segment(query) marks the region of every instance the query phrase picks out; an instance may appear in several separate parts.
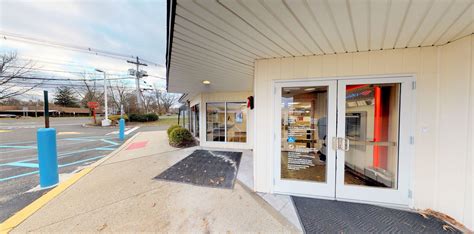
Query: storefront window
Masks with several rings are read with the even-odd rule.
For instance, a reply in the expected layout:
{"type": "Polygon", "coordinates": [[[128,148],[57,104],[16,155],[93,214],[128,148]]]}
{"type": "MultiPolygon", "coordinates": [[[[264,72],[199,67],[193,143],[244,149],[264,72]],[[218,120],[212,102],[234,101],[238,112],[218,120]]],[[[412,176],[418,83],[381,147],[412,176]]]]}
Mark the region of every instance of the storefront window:
{"type": "Polygon", "coordinates": [[[247,117],[247,113],[246,104],[243,102],[220,102],[218,103],[207,103],[206,108],[206,137],[207,141],[228,142],[246,142],[247,117]]]}
{"type": "Polygon", "coordinates": [[[192,112],[191,112],[192,114],[191,119],[192,117],[191,124],[191,131],[195,137],[199,137],[199,104],[196,104],[191,108],[192,112]]]}
{"type": "Polygon", "coordinates": [[[207,141],[211,141],[224,142],[225,140],[225,103],[207,103],[206,109],[207,133],[206,139],[207,141]]]}
{"type": "Polygon", "coordinates": [[[246,142],[246,128],[247,120],[246,103],[227,103],[227,142],[246,142]]]}

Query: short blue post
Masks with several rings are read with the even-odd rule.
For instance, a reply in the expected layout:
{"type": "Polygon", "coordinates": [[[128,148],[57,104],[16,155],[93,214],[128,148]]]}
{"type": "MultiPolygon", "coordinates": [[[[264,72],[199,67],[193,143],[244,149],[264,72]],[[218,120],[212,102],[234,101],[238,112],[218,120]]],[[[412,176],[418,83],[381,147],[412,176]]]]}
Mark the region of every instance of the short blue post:
{"type": "Polygon", "coordinates": [[[122,142],[123,141],[125,137],[125,132],[124,134],[125,128],[125,121],[122,117],[119,121],[119,138],[122,142]]]}
{"type": "Polygon", "coordinates": [[[58,168],[57,153],[56,134],[56,130],[53,128],[41,128],[37,130],[37,145],[39,166],[40,182],[40,187],[43,188],[51,187],[59,183],[58,168]]]}

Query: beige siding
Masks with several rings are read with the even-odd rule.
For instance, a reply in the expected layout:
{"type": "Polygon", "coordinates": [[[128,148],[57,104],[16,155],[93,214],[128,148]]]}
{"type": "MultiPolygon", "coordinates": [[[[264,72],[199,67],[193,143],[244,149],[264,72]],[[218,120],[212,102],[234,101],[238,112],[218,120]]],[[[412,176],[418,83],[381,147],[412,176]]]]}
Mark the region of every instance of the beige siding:
{"type": "Polygon", "coordinates": [[[473,229],[472,212],[472,194],[473,119],[473,76],[474,62],[472,58],[474,51],[474,36],[471,35],[441,47],[427,47],[329,55],[258,60],[255,65],[254,93],[256,98],[255,127],[255,190],[265,192],[271,192],[273,180],[273,125],[275,118],[272,106],[273,92],[272,88],[273,80],[315,77],[354,76],[397,74],[414,74],[417,80],[416,103],[415,144],[416,150],[411,181],[414,194],[414,207],[420,209],[431,208],[447,214],[466,224],[469,228],[473,229]]]}

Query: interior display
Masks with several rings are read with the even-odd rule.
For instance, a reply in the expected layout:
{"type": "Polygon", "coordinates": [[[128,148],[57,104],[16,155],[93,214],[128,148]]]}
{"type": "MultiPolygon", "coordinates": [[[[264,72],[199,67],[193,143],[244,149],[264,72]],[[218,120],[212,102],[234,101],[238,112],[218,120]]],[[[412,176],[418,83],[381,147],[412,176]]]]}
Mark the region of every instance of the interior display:
{"type": "Polygon", "coordinates": [[[214,103],[206,103],[206,141],[231,142],[247,142],[247,104],[244,102],[218,102],[214,103]]]}
{"type": "Polygon", "coordinates": [[[326,182],[326,157],[327,151],[326,146],[327,124],[327,97],[328,87],[288,87],[282,88],[281,113],[281,178],[286,179],[307,180],[311,181],[326,182]]]}
{"type": "Polygon", "coordinates": [[[349,141],[349,149],[345,154],[345,184],[371,186],[393,188],[397,188],[398,156],[398,150],[400,95],[400,84],[361,84],[359,85],[351,85],[346,87],[346,137],[349,141]]]}
{"type": "Polygon", "coordinates": [[[246,142],[247,114],[247,110],[246,103],[239,102],[233,103],[235,102],[228,102],[226,104],[227,122],[226,120],[227,125],[226,138],[228,142],[246,142]]]}
{"type": "Polygon", "coordinates": [[[219,103],[206,103],[206,133],[207,131],[206,140],[208,141],[212,141],[225,142],[225,106],[225,102],[219,103]]]}

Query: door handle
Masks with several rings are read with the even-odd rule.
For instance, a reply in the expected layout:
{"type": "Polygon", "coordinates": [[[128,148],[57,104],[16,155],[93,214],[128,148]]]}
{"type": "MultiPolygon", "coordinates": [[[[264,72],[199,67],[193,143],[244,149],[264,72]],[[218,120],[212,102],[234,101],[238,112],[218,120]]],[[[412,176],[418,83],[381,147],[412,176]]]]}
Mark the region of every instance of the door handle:
{"type": "Polygon", "coordinates": [[[347,138],[343,138],[344,140],[344,151],[347,151],[345,152],[349,151],[350,147],[350,140],[347,138]]]}
{"type": "Polygon", "coordinates": [[[346,138],[338,137],[333,137],[332,140],[332,146],[333,150],[342,150],[348,152],[350,148],[350,140],[346,138]]]}

